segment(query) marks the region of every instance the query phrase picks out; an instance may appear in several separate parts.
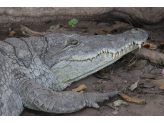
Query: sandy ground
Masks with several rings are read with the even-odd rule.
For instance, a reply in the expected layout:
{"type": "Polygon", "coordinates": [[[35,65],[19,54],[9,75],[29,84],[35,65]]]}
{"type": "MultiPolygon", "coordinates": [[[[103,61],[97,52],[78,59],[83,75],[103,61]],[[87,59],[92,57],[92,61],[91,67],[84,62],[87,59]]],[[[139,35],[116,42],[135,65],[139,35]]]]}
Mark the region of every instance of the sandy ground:
{"type": "MultiPolygon", "coordinates": [[[[160,65],[153,64],[148,61],[144,59],[137,59],[136,63],[130,67],[128,67],[130,61],[134,56],[134,54],[130,53],[125,56],[113,64],[107,67],[103,70],[98,73],[89,76],[81,80],[74,83],[65,90],[70,91],[78,86],[83,84],[87,86],[87,89],[83,90],[86,92],[98,92],[97,90],[93,89],[93,85],[97,84],[100,79],[100,75],[109,79],[103,79],[104,83],[104,88],[99,92],[108,92],[118,90],[122,91],[122,93],[136,99],[142,99],[146,100],[146,103],[140,104],[129,102],[127,101],[128,105],[121,105],[116,108],[118,112],[114,113],[114,109],[108,106],[108,104],[113,105],[116,100],[124,100],[118,95],[111,99],[100,104],[100,109],[89,108],[85,108],[77,112],[72,113],[68,114],[57,114],[41,112],[32,110],[25,108],[21,115],[22,116],[155,116],[164,116],[164,98],[163,93],[152,93],[154,91],[159,89],[162,84],[153,83],[150,78],[141,78],[142,75],[148,73],[154,75],[157,80],[160,76],[163,80],[164,78],[162,74],[162,66],[160,65]],[[128,89],[130,85],[138,81],[139,80],[137,88],[132,91],[128,89]],[[141,91],[147,91],[152,92],[150,93],[144,93],[141,91]]],[[[104,30],[113,33],[120,33],[133,27],[129,24],[117,21],[114,22],[107,23],[85,22],[80,22],[74,27],[73,31],[83,34],[87,33],[93,35],[102,34],[100,30],[104,30]]],[[[149,34],[155,41],[149,42],[157,46],[157,51],[161,52],[164,48],[158,44],[163,41],[164,31],[161,29],[157,29],[155,30],[147,30],[149,34]]],[[[30,28],[36,31],[46,31],[51,26],[58,23],[53,22],[40,25],[32,25],[30,28]]],[[[13,25],[12,27],[16,33],[16,37],[23,37],[25,36],[21,33],[19,25],[13,25]]],[[[0,41],[8,37],[7,28],[3,28],[5,29],[0,30],[0,41]]]]}

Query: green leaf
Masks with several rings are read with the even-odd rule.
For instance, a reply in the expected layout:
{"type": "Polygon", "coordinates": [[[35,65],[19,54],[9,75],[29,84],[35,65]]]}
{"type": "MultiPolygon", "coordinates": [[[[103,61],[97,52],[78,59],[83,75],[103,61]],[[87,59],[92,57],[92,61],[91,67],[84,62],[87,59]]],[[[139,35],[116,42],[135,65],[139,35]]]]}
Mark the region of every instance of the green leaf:
{"type": "Polygon", "coordinates": [[[73,19],[69,21],[69,25],[77,24],[78,22],[78,20],[77,19],[73,19]]]}

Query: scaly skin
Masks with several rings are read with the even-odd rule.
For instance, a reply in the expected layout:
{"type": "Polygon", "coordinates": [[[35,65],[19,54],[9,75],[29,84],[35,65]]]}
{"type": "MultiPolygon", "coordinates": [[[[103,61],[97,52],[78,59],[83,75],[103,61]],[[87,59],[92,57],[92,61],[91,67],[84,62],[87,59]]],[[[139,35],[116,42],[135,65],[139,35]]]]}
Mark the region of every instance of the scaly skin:
{"type": "Polygon", "coordinates": [[[120,92],[116,91],[109,93],[86,93],[82,94],[77,92],[62,91],[73,82],[85,77],[116,61],[124,55],[129,52],[137,48],[147,39],[148,35],[146,31],[139,29],[133,29],[117,35],[97,36],[79,36],[81,35],[67,33],[63,34],[49,34],[42,37],[16,38],[9,38],[3,41],[0,41],[0,115],[19,115],[23,111],[24,107],[32,109],[46,112],[59,113],[68,113],[77,111],[85,107],[90,107],[99,108],[97,102],[101,102],[107,99],[116,95],[120,92]],[[133,41],[134,43],[133,45],[129,46],[133,41]],[[125,50],[120,50],[126,48],[125,50]]]}

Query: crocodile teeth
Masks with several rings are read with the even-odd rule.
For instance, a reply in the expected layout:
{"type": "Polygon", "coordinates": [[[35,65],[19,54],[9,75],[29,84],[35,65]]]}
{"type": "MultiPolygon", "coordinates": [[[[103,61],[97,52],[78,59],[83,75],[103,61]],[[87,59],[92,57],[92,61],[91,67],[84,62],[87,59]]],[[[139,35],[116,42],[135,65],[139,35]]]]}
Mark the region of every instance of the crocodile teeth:
{"type": "Polygon", "coordinates": [[[118,56],[120,56],[121,52],[120,50],[118,53],[118,56]]]}
{"type": "Polygon", "coordinates": [[[103,51],[102,49],[100,53],[101,53],[102,55],[103,51]]]}
{"type": "Polygon", "coordinates": [[[117,53],[115,53],[115,57],[117,57],[117,53]]]}
{"type": "Polygon", "coordinates": [[[125,54],[125,51],[124,48],[122,53],[125,54]]]}
{"type": "Polygon", "coordinates": [[[113,56],[113,60],[114,59],[116,55],[113,53],[112,58],[113,56]]]}
{"type": "Polygon", "coordinates": [[[117,52],[116,55],[116,57],[119,57],[119,52],[117,52]]]}

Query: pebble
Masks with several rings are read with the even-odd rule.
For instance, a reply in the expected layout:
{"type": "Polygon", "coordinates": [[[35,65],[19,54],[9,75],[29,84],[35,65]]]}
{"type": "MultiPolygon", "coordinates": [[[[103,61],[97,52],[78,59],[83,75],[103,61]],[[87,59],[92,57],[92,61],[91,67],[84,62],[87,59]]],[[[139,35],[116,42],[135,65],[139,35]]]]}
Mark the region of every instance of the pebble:
{"type": "Polygon", "coordinates": [[[118,112],[119,111],[115,110],[111,113],[114,114],[118,114],[118,112]]]}

